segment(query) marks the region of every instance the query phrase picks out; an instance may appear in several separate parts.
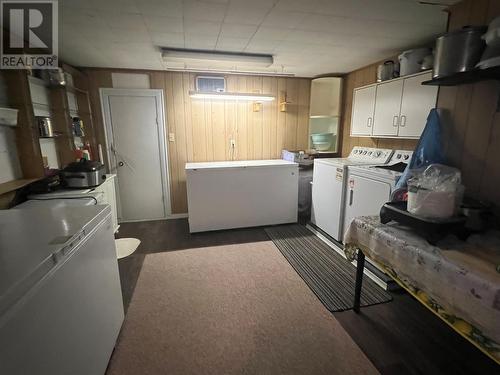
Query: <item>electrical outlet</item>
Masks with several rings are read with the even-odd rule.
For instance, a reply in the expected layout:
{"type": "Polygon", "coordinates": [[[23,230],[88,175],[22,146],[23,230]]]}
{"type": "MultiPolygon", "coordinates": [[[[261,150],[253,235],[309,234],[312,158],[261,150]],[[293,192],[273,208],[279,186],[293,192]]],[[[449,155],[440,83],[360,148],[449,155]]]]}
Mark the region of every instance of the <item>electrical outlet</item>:
{"type": "Polygon", "coordinates": [[[169,132],[168,137],[169,142],[175,142],[175,133],[170,133],[169,132]]]}

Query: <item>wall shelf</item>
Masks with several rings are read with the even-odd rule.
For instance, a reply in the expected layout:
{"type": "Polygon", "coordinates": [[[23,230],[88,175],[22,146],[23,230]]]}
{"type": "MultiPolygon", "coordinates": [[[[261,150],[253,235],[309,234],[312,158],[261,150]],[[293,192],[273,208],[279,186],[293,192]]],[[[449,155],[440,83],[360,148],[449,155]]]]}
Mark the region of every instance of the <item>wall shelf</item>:
{"type": "Polygon", "coordinates": [[[486,80],[500,80],[500,67],[494,67],[486,69],[475,69],[467,72],[463,72],[457,73],[447,77],[437,78],[422,82],[422,85],[447,86],[454,86],[464,84],[468,84],[486,80]]]}

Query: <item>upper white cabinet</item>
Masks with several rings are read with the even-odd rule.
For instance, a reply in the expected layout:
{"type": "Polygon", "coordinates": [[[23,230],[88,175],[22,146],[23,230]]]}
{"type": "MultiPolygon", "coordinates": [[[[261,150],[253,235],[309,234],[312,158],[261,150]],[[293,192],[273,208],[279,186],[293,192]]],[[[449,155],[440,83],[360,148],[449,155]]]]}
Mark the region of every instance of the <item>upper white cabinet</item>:
{"type": "Polygon", "coordinates": [[[378,85],[376,94],[374,120],[372,136],[398,136],[398,128],[403,87],[403,80],[397,80],[378,85]]]}
{"type": "Polygon", "coordinates": [[[370,86],[354,90],[353,99],[353,106],[351,122],[351,135],[356,136],[368,136],[372,134],[372,129],[377,85],[375,85],[370,86]]]}
{"type": "Polygon", "coordinates": [[[311,80],[310,118],[320,117],[334,117],[340,115],[340,102],[342,78],[336,77],[324,77],[311,80]]]}
{"type": "Polygon", "coordinates": [[[411,77],[404,80],[404,85],[401,105],[399,129],[398,137],[420,137],[421,134],[426,124],[427,117],[431,109],[435,107],[438,93],[438,86],[422,86],[422,82],[431,79],[431,72],[411,77]]]}
{"type": "Polygon", "coordinates": [[[397,138],[419,138],[426,124],[426,120],[430,110],[435,107],[436,103],[438,90],[436,86],[427,86],[421,85],[422,82],[431,79],[431,72],[425,72],[354,90],[353,105],[353,112],[351,126],[351,136],[363,136],[397,138]],[[371,123],[366,118],[368,113],[373,113],[373,118],[371,123]],[[373,93],[373,103],[368,100],[368,92],[373,93]]]}

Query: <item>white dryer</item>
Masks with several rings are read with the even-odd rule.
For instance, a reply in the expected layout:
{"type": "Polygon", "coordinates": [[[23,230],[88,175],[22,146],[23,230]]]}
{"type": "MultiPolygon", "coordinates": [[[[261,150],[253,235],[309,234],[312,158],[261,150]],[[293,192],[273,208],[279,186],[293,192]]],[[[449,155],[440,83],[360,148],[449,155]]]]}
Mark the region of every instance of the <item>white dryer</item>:
{"type": "Polygon", "coordinates": [[[346,185],[347,167],[355,165],[379,165],[387,163],[391,157],[393,151],[389,149],[382,149],[363,147],[354,147],[348,158],[320,158],[314,160],[314,164],[312,188],[311,222],[317,227],[337,241],[342,242],[343,238],[343,213],[346,185]]]}
{"type": "Polygon", "coordinates": [[[383,165],[361,166],[349,166],[347,174],[347,196],[344,203],[343,228],[344,232],[348,227],[353,218],[360,216],[378,215],[383,204],[390,201],[391,195],[399,178],[406,167],[407,163],[411,160],[412,151],[400,150],[396,150],[387,164],[383,165]]]}

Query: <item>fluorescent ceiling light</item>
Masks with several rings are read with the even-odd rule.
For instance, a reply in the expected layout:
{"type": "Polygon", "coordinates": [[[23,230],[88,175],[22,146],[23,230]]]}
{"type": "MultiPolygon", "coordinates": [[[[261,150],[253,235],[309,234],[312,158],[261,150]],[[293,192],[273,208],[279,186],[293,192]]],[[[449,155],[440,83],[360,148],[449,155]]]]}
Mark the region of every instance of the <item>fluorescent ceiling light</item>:
{"type": "Polygon", "coordinates": [[[161,48],[162,54],[162,58],[166,61],[179,61],[187,63],[191,61],[198,62],[203,62],[221,64],[227,66],[241,66],[248,67],[252,66],[265,67],[270,67],[273,63],[273,56],[264,54],[243,53],[201,50],[174,48],[161,48]]]}
{"type": "Polygon", "coordinates": [[[284,77],[293,77],[297,74],[293,73],[270,71],[243,70],[219,69],[206,69],[188,68],[190,67],[182,68],[173,68],[167,66],[166,70],[176,72],[185,72],[208,73],[226,74],[239,75],[252,75],[261,76],[284,77]]]}
{"type": "Polygon", "coordinates": [[[217,92],[190,91],[189,94],[191,98],[200,99],[208,99],[231,100],[239,100],[256,101],[260,102],[265,101],[272,101],[276,98],[272,95],[268,94],[240,93],[222,92],[219,93],[217,92]]]}

